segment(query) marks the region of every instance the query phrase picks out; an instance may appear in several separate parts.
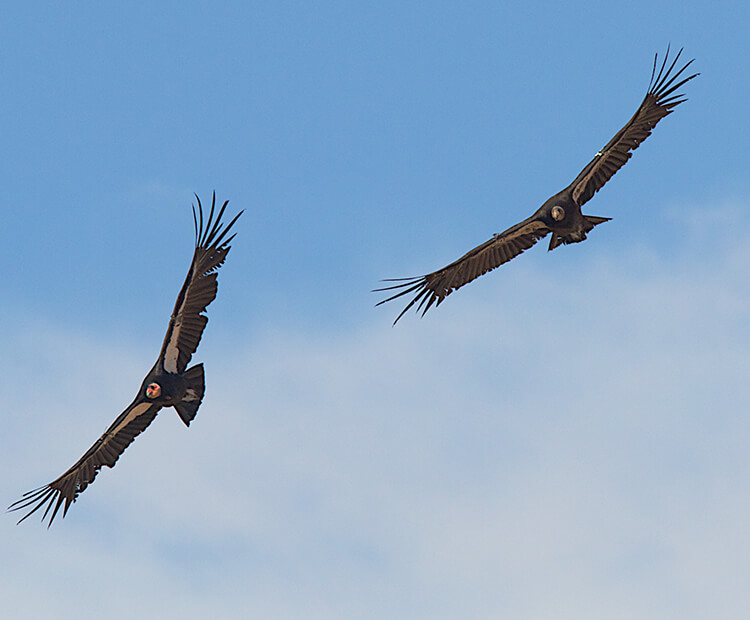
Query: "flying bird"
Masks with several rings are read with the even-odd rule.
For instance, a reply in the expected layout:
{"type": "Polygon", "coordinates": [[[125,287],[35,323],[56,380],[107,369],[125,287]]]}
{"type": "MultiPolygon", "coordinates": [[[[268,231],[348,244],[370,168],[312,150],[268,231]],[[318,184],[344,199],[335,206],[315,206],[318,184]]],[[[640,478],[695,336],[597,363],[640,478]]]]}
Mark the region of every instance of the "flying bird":
{"type": "Polygon", "coordinates": [[[388,279],[384,282],[399,282],[374,291],[399,291],[375,305],[379,305],[406,295],[415,295],[395,319],[394,324],[413,306],[418,303],[416,310],[424,315],[432,305],[438,306],[449,294],[482,275],[509,261],[531,247],[539,240],[552,233],[548,252],[563,244],[582,242],[593,228],[611,218],[583,215],[581,209],[631,157],[632,153],[649,135],[659,121],[673,111],[675,107],[686,100],[685,96],[675,92],[699,73],[679,79],[694,59],[675,71],[682,48],[668,67],[669,47],[657,74],[658,53],[655,58],[648,90],[637,112],[594,157],[569,186],[546,201],[533,215],[471,250],[459,259],[443,268],[421,277],[388,279]]]}
{"type": "Polygon", "coordinates": [[[146,429],[163,407],[174,407],[186,427],[194,419],[204,396],[204,369],[202,363],[186,368],[197,348],[208,319],[204,312],[217,295],[217,271],[226,259],[234,235],[226,236],[243,211],[239,212],[226,227],[220,222],[229,201],[225,201],[214,220],[216,199],[214,193],[208,218],[205,223],[201,201],[196,194],[198,209],[193,204],[193,215],[195,230],[195,247],[192,262],[174,308],[158,359],[143,381],[134,400],[80,459],[60,477],[48,484],[27,493],[8,508],[9,512],[31,508],[18,524],[46,505],[42,521],[49,515],[49,528],[63,503],[63,518],[77,497],[91,484],[102,467],[114,467],[119,457],[138,435],[146,429]]]}

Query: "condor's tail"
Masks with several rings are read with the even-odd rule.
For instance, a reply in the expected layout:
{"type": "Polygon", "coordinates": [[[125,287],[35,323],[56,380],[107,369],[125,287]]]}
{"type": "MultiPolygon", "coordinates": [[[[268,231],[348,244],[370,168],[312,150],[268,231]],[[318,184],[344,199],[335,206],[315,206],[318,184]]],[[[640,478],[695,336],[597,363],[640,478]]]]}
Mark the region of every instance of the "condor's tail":
{"type": "Polygon", "coordinates": [[[188,426],[195,417],[204,395],[205,385],[203,363],[190,367],[183,375],[186,382],[186,390],[185,395],[180,403],[174,406],[183,422],[188,426]]]}
{"type": "Polygon", "coordinates": [[[554,231],[547,251],[550,251],[562,244],[567,244],[579,242],[585,240],[588,233],[597,225],[612,219],[603,217],[583,215],[584,221],[581,230],[575,231],[565,235],[558,235],[554,231]]]}

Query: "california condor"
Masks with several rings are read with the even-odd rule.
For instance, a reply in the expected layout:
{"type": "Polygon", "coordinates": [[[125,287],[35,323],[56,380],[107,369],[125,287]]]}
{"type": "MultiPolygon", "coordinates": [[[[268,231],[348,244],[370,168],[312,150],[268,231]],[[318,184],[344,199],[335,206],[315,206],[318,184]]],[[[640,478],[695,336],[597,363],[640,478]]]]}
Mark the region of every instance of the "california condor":
{"type": "Polygon", "coordinates": [[[473,249],[456,261],[437,271],[420,277],[384,280],[400,283],[380,288],[375,291],[399,291],[375,305],[379,305],[414,292],[414,296],[397,317],[394,324],[418,301],[417,312],[422,311],[422,317],[433,304],[438,305],[453,291],[514,258],[551,232],[549,252],[562,244],[582,242],[595,226],[612,218],[583,215],[580,208],[628,161],[634,151],[651,133],[656,124],[687,98],[680,94],[675,94],[677,90],[699,74],[694,74],[677,81],[694,60],[689,61],[674,73],[674,69],[683,50],[680,50],[668,68],[669,48],[657,75],[657,57],[655,57],[650,84],[644,99],[635,114],[595,156],[568,187],[550,198],[529,218],[513,226],[473,249]]]}
{"type": "Polygon", "coordinates": [[[173,407],[187,427],[194,418],[204,396],[204,371],[202,363],[186,368],[197,348],[208,319],[204,312],[217,295],[217,271],[226,259],[234,235],[226,236],[243,211],[239,212],[226,227],[220,222],[229,201],[223,203],[214,221],[215,192],[208,217],[205,223],[200,199],[196,196],[198,208],[193,207],[195,231],[195,250],[190,268],[175,305],[158,359],[143,381],[134,400],[77,463],[51,483],[29,492],[9,507],[10,511],[32,508],[18,523],[46,505],[42,521],[50,514],[48,528],[64,503],[63,518],[71,505],[95,478],[102,466],[114,467],[119,457],[140,433],[144,431],[163,407],[173,407]]]}

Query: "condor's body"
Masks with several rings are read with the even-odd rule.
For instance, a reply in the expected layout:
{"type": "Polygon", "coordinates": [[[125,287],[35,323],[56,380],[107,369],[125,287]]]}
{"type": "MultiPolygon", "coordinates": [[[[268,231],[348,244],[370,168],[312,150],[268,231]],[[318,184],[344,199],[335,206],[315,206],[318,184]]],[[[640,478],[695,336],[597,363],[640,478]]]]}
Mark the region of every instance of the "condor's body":
{"type": "Polygon", "coordinates": [[[583,215],[581,208],[628,160],[634,151],[649,135],[659,121],[671,113],[676,106],[686,100],[676,91],[699,74],[678,79],[694,60],[674,71],[682,50],[676,56],[668,67],[669,47],[658,73],[655,57],[651,80],[646,95],[636,113],[594,157],[569,186],[546,201],[533,215],[467,252],[464,256],[443,268],[423,276],[388,280],[396,283],[375,291],[397,291],[376,306],[411,293],[415,295],[396,318],[394,324],[414,305],[424,314],[433,305],[440,305],[449,294],[480,276],[518,256],[548,234],[552,233],[549,251],[561,245],[583,241],[594,227],[611,218],[583,215]]]}
{"type": "Polygon", "coordinates": [[[186,368],[197,348],[208,320],[204,312],[217,294],[217,271],[224,262],[234,236],[226,236],[242,211],[226,227],[220,222],[228,202],[224,203],[214,221],[215,193],[210,212],[204,227],[203,209],[199,199],[197,212],[193,207],[196,240],[193,259],[185,281],[178,297],[158,359],[143,381],[134,400],[80,459],[62,475],[51,483],[27,493],[19,500],[10,506],[9,510],[31,509],[18,523],[46,505],[42,520],[49,516],[49,526],[63,505],[63,518],[70,506],[95,478],[103,466],[114,467],[119,457],[132,442],[153,420],[163,407],[174,407],[185,425],[189,425],[196,415],[203,398],[205,386],[203,363],[186,368]]]}

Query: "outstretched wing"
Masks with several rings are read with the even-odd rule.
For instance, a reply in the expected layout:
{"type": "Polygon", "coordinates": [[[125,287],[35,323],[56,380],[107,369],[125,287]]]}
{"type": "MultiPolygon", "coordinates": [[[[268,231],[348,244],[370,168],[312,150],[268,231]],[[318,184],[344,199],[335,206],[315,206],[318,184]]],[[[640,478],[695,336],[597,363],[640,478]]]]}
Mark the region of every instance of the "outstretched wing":
{"type": "Polygon", "coordinates": [[[193,205],[196,240],[193,259],[188,273],[175,305],[159,358],[165,371],[173,373],[180,373],[184,372],[201,339],[202,334],[208,319],[204,312],[209,304],[215,299],[217,292],[217,270],[223,263],[230,249],[230,243],[235,235],[225,238],[230,229],[244,211],[239,212],[226,227],[220,222],[229,201],[225,201],[214,221],[215,197],[214,192],[209,215],[204,228],[204,220],[201,202],[197,195],[198,215],[193,205]]]}
{"type": "Polygon", "coordinates": [[[379,291],[399,290],[400,291],[375,305],[380,305],[404,295],[415,293],[414,297],[396,318],[393,325],[418,301],[417,312],[422,311],[422,316],[434,304],[439,305],[450,293],[484,274],[516,257],[550,232],[549,228],[541,221],[529,218],[473,249],[458,260],[439,270],[421,277],[384,280],[392,282],[400,281],[401,283],[374,290],[379,291]]]}
{"type": "Polygon", "coordinates": [[[628,122],[580,173],[570,186],[573,198],[580,207],[587,202],[628,160],[634,151],[651,133],[653,129],[660,120],[672,112],[675,107],[687,99],[676,91],[699,74],[694,74],[677,81],[686,69],[693,63],[694,59],[689,61],[677,71],[673,72],[683,49],[680,50],[666,71],[669,54],[669,47],[657,75],[657,56],[655,56],[651,79],[646,96],[635,114],[628,122]]]}
{"type": "Polygon", "coordinates": [[[162,406],[136,399],[115,421],[77,463],[56,480],[44,486],[24,494],[22,498],[9,507],[8,511],[30,509],[28,513],[17,522],[20,523],[41,508],[46,505],[42,521],[47,517],[51,510],[48,528],[51,524],[64,502],[63,519],[69,507],[94,479],[103,466],[113,467],[120,456],[139,434],[153,421],[162,406]]]}

